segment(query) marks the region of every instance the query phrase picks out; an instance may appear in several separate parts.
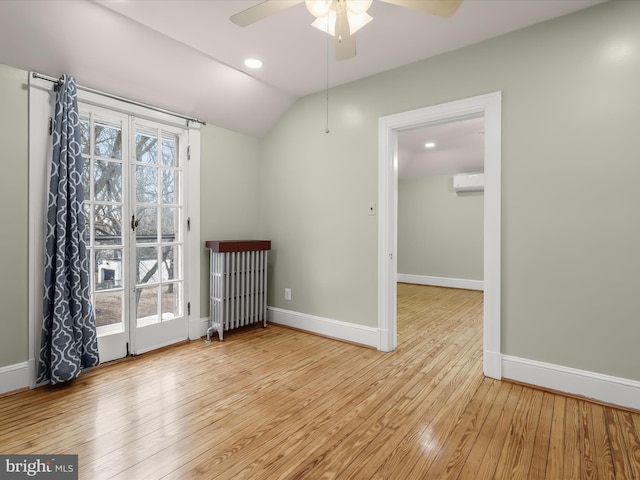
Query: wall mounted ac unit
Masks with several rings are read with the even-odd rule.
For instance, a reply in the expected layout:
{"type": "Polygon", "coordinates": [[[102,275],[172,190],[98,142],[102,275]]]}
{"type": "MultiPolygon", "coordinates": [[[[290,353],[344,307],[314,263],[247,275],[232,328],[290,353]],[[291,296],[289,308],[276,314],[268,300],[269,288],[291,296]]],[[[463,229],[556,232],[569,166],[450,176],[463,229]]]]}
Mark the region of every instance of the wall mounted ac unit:
{"type": "Polygon", "coordinates": [[[484,192],[484,173],[473,173],[471,174],[462,174],[454,175],[453,180],[453,185],[455,192],[484,192]]]}

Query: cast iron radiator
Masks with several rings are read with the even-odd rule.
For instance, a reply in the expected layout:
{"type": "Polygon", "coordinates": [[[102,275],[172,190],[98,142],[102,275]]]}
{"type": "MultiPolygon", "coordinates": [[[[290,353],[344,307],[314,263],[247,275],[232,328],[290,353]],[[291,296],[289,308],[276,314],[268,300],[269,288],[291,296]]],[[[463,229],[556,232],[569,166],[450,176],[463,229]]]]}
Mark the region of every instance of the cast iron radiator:
{"type": "Polygon", "coordinates": [[[212,334],[216,332],[221,342],[225,331],[261,322],[267,327],[266,303],[267,289],[267,254],[271,247],[271,241],[259,240],[241,240],[239,241],[207,241],[206,245],[210,250],[210,306],[209,327],[207,331],[207,343],[210,343],[212,334]]]}

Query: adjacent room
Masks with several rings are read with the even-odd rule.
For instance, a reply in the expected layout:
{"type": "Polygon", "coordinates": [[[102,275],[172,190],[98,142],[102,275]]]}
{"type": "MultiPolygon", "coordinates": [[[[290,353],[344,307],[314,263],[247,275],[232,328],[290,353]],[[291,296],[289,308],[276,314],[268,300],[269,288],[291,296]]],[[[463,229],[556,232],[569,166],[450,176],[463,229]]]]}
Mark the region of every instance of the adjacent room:
{"type": "Polygon", "coordinates": [[[0,132],[5,170],[0,180],[4,234],[0,296],[0,477],[37,463],[82,479],[303,478],[369,479],[472,478],[640,478],[640,331],[638,289],[640,230],[635,180],[640,177],[637,149],[640,64],[640,2],[625,0],[372,0],[267,0],[5,0],[0,3],[0,132]],[[256,301],[232,307],[223,300],[250,296],[256,301]],[[244,287],[222,280],[232,270],[244,287]]]}

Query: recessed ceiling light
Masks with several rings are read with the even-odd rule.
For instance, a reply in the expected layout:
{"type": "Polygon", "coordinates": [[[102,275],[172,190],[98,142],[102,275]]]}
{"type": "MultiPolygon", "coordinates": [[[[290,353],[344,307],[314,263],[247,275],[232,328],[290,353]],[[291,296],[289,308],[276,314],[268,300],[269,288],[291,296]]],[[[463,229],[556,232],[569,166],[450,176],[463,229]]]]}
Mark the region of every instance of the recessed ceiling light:
{"type": "Polygon", "coordinates": [[[262,61],[258,60],[259,59],[249,58],[251,59],[246,59],[244,63],[246,67],[253,69],[257,69],[261,68],[263,64],[262,61]]]}
{"type": "Polygon", "coordinates": [[[425,148],[429,148],[427,149],[434,148],[436,146],[435,143],[431,142],[427,142],[429,143],[425,143],[425,148]]]}

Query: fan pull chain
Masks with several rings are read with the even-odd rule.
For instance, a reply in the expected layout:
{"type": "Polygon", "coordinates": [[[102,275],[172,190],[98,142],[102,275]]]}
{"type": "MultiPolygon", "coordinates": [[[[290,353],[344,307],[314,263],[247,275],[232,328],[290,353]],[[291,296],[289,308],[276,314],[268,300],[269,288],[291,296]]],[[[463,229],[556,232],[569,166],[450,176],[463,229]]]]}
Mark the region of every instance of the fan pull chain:
{"type": "MultiPolygon", "coordinates": [[[[330,42],[330,38],[327,30],[326,40],[326,126],[325,133],[328,134],[330,133],[329,126],[329,73],[330,45],[329,47],[330,42]]],[[[328,21],[327,23],[327,29],[328,31],[328,21]]]]}

